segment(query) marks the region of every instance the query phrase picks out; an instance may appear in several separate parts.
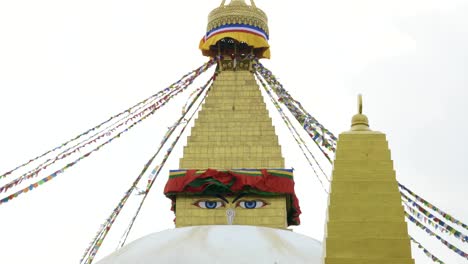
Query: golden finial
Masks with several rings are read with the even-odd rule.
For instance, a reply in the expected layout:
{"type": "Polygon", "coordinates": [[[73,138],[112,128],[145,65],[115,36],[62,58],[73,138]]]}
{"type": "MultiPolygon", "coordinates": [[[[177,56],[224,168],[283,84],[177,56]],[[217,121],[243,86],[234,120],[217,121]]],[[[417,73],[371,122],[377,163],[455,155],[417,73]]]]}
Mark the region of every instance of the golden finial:
{"type": "Polygon", "coordinates": [[[362,114],[363,105],[362,98],[362,94],[358,94],[358,113],[361,114],[362,114]]]}
{"type": "Polygon", "coordinates": [[[230,6],[231,5],[246,5],[245,0],[231,0],[230,6]]]}
{"type": "Polygon", "coordinates": [[[256,4],[255,4],[254,0],[250,0],[251,4],[252,7],[256,8],[256,4]]]}
{"type": "Polygon", "coordinates": [[[354,115],[352,119],[352,122],[351,131],[370,131],[368,118],[363,113],[362,115],[363,109],[363,103],[362,96],[360,93],[358,96],[358,114],[354,115]]]}
{"type": "Polygon", "coordinates": [[[207,31],[217,28],[223,25],[230,24],[247,24],[253,26],[258,27],[265,31],[267,35],[269,34],[268,27],[268,20],[266,14],[260,9],[255,4],[254,0],[250,0],[250,5],[247,4],[245,0],[231,0],[229,4],[226,4],[226,0],[222,0],[221,5],[217,8],[211,11],[208,17],[208,22],[207,31]]]}
{"type": "MultiPolygon", "coordinates": [[[[237,5],[241,4],[242,5],[246,5],[245,0],[231,0],[231,3],[230,4],[234,5],[238,4],[237,5]]],[[[252,7],[256,7],[254,0],[250,0],[250,1],[252,7]]],[[[226,1],[227,0],[223,0],[221,5],[224,6],[224,5],[226,1]]]]}

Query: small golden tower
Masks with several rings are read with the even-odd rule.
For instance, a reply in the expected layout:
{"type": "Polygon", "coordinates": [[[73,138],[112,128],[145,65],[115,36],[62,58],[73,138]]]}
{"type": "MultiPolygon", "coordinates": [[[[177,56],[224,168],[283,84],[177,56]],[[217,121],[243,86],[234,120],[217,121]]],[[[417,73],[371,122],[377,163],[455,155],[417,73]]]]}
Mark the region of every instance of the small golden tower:
{"type": "Polygon", "coordinates": [[[257,8],[253,0],[249,6],[242,0],[232,0],[228,6],[224,2],[209,14],[207,32],[199,44],[203,55],[218,58],[217,70],[218,74],[191,131],[183,156],[180,160],[180,169],[172,171],[165,189],[165,194],[173,200],[176,217],[176,227],[200,225],[252,225],[286,229],[290,225],[299,225],[299,208],[298,201],[294,193],[294,184],[291,170],[285,169],[281,149],[259,87],[251,70],[255,58],[269,58],[268,31],[267,18],[264,12],[257,8]]]}
{"type": "Polygon", "coordinates": [[[404,220],[404,212],[389,149],[385,134],[370,130],[368,119],[362,112],[362,97],[359,95],[358,112],[352,119],[351,131],[340,134],[337,146],[336,157],[333,170],[324,245],[324,264],[414,264],[411,254],[410,241],[408,235],[407,226],[404,220]]]}

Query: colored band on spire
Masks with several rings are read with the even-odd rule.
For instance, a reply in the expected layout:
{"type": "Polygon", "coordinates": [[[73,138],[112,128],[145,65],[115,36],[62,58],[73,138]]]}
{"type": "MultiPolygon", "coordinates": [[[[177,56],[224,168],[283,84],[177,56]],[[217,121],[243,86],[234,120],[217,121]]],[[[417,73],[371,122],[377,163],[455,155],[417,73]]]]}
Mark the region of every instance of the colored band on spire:
{"type": "Polygon", "coordinates": [[[230,38],[234,39],[239,42],[243,42],[252,47],[256,49],[262,49],[261,58],[270,58],[270,53],[269,46],[268,42],[269,36],[266,31],[258,27],[250,25],[244,24],[227,24],[215,28],[211,30],[209,30],[201,40],[199,44],[199,47],[203,54],[203,55],[208,56],[210,55],[210,47],[215,46],[217,42],[225,38],[230,38]]]}
{"type": "Polygon", "coordinates": [[[240,32],[253,34],[262,37],[266,40],[270,40],[268,35],[265,31],[258,27],[253,26],[244,24],[227,24],[229,25],[224,25],[214,29],[207,32],[204,38],[205,43],[209,38],[218,34],[232,32],[240,32]]]}

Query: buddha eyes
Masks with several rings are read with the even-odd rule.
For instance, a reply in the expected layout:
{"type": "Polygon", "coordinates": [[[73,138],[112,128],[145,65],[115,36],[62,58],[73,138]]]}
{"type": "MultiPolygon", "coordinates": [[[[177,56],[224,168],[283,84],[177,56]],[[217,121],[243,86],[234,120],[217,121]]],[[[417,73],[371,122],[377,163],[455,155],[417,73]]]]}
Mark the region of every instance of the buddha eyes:
{"type": "MultiPolygon", "coordinates": [[[[219,200],[220,201],[212,200],[199,200],[192,204],[200,208],[207,209],[216,209],[222,207],[226,207],[226,202],[219,200]]],[[[246,209],[256,209],[261,208],[267,205],[266,201],[260,200],[241,200],[241,201],[236,202],[235,207],[240,207],[246,209]]]]}
{"type": "Polygon", "coordinates": [[[267,203],[261,200],[240,200],[242,201],[237,202],[236,207],[240,207],[239,206],[246,209],[254,209],[261,208],[267,205],[267,203]]]}
{"type": "Polygon", "coordinates": [[[221,201],[215,201],[205,200],[202,200],[195,202],[194,205],[201,208],[208,209],[216,209],[221,207],[225,207],[225,203],[221,201]]]}

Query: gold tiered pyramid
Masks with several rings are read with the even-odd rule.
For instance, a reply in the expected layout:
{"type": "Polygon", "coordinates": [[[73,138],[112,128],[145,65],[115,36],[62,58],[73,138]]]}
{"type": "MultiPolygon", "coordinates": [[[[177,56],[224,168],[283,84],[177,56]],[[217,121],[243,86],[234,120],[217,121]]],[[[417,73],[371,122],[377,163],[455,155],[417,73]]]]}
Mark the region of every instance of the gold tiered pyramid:
{"type": "MultiPolygon", "coordinates": [[[[187,145],[184,149],[184,155],[180,162],[180,169],[204,169],[208,168],[222,170],[248,168],[284,168],[284,159],[281,154],[281,148],[261,93],[252,73],[248,71],[223,71],[218,76],[192,129],[187,145]]],[[[243,224],[283,228],[287,228],[286,209],[286,198],[282,196],[269,197],[249,196],[251,200],[259,199],[268,200],[268,207],[255,210],[236,210],[237,216],[232,224],[243,224]]],[[[211,199],[214,197],[203,197],[188,195],[178,195],[176,202],[176,227],[209,224],[226,224],[227,221],[224,210],[202,210],[192,205],[201,199],[211,199]]]]}
{"type": "Polygon", "coordinates": [[[208,168],[221,169],[246,168],[284,168],[284,159],[281,154],[281,148],[261,93],[252,73],[248,71],[223,71],[218,76],[201,110],[189,137],[187,145],[184,149],[184,154],[180,161],[180,169],[204,169],[208,168]]]}
{"type": "Polygon", "coordinates": [[[217,58],[217,76],[207,96],[189,137],[178,170],[172,170],[164,193],[173,200],[173,208],[176,214],[176,227],[199,225],[253,225],[285,229],[290,225],[299,225],[299,204],[294,192],[293,173],[291,169],[286,169],[277,136],[260,90],[252,71],[255,58],[268,58],[269,54],[267,16],[251,1],[251,5],[247,5],[244,0],[232,0],[228,6],[224,2],[209,14],[207,32],[200,43],[200,49],[204,55],[217,58]]]}
{"type": "Polygon", "coordinates": [[[362,114],[362,100],[359,96],[359,113],[353,117],[351,131],[340,134],[337,146],[336,158],[334,164],[329,201],[327,223],[324,245],[325,254],[325,264],[414,264],[411,254],[410,243],[402,205],[392,161],[385,134],[370,130],[367,117],[362,114]]]}

